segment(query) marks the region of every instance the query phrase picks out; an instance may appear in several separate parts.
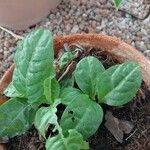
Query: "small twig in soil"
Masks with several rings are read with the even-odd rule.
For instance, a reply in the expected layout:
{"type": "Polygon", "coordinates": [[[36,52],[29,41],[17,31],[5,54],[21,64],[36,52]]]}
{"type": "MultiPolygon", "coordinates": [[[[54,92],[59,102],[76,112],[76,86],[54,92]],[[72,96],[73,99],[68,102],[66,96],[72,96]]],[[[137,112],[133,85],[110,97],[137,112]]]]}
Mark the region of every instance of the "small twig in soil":
{"type": "Polygon", "coordinates": [[[24,37],[16,34],[9,30],[1,26],[0,25],[0,29],[8,33],[16,39],[23,39],[24,37]]]}
{"type": "Polygon", "coordinates": [[[125,140],[126,141],[134,135],[138,129],[135,129],[134,132],[129,135],[125,140]]]}
{"type": "Polygon", "coordinates": [[[20,150],[22,141],[21,140],[20,138],[19,143],[18,150],[20,150]]]}
{"type": "Polygon", "coordinates": [[[73,65],[74,67],[75,61],[72,61],[68,66],[64,72],[59,78],[58,81],[62,80],[70,71],[72,67],[73,65]]]}

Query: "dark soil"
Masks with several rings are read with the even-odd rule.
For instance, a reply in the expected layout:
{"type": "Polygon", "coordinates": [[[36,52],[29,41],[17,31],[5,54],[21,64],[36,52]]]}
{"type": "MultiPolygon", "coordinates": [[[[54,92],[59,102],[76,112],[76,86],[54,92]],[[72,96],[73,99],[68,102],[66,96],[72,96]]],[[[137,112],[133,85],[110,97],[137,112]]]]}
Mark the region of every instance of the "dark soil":
{"type": "Polygon", "coordinates": [[[8,146],[8,150],[43,150],[44,148],[43,149],[44,145],[44,141],[43,143],[39,138],[39,136],[37,130],[33,127],[23,135],[12,138],[7,145],[8,146]]]}
{"type": "Polygon", "coordinates": [[[126,120],[131,122],[134,124],[134,128],[132,132],[124,137],[124,142],[122,143],[117,142],[117,141],[109,131],[105,128],[104,123],[102,124],[98,130],[95,135],[94,135],[89,139],[91,147],[91,150],[150,150],[150,100],[149,102],[150,97],[150,93],[143,89],[144,92],[146,96],[146,99],[142,99],[142,98],[137,96],[134,100],[134,101],[125,106],[121,108],[117,108],[107,107],[106,106],[105,111],[108,110],[112,112],[114,116],[115,117],[122,120],[126,120]]]}
{"type": "MultiPolygon", "coordinates": [[[[133,131],[129,134],[125,135],[123,143],[119,143],[108,130],[107,130],[104,125],[105,121],[105,118],[103,122],[96,133],[89,139],[90,147],[91,150],[150,150],[150,94],[147,90],[143,83],[140,91],[134,99],[135,100],[131,102],[123,107],[120,108],[116,107],[109,107],[104,105],[103,108],[104,108],[104,112],[108,111],[112,112],[113,116],[119,119],[129,121],[133,123],[134,127],[133,131]]],[[[44,150],[44,142],[42,142],[39,138],[37,131],[33,128],[29,130],[26,134],[10,139],[10,141],[8,145],[8,150],[44,150]]],[[[88,51],[80,53],[78,58],[73,61],[78,61],[83,57],[90,55],[94,56],[101,60],[106,68],[115,64],[119,63],[110,56],[108,56],[102,51],[98,51],[94,49],[89,49],[88,51]]]]}

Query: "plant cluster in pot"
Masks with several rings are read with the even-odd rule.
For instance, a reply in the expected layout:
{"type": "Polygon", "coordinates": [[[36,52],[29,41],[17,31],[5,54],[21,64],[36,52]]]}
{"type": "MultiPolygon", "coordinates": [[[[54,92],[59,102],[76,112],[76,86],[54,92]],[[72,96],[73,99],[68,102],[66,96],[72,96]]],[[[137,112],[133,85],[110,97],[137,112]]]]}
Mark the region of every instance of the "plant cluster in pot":
{"type": "MultiPolygon", "coordinates": [[[[41,145],[48,150],[54,150],[58,149],[63,150],[76,150],[93,148],[94,149],[102,148],[106,149],[107,145],[100,146],[102,143],[97,142],[97,146],[93,140],[93,135],[98,136],[102,132],[95,132],[100,130],[104,123],[103,117],[106,109],[114,108],[121,109],[116,106],[121,106],[131,101],[135,96],[141,85],[142,79],[148,91],[150,84],[150,62],[139,52],[127,44],[116,38],[104,35],[92,34],[79,34],[64,36],[60,36],[55,38],[53,43],[52,35],[47,29],[39,29],[29,34],[23,41],[19,42],[17,48],[15,56],[15,65],[11,66],[0,81],[0,101],[2,105],[0,107],[0,138],[19,136],[27,131],[34,124],[39,133],[41,142],[45,140],[45,146],[41,145]],[[107,59],[108,55],[111,59],[107,59]]],[[[15,143],[8,143],[9,147],[15,145],[15,143]]],[[[37,144],[36,150],[41,146],[37,144]]],[[[31,132],[36,132],[34,128],[31,132]]]]}
{"type": "Polygon", "coordinates": [[[14,29],[20,30],[25,29],[32,25],[36,24],[38,22],[50,12],[50,10],[54,9],[61,1],[62,0],[39,0],[41,1],[33,0],[0,0],[0,25],[3,26],[14,29]]]}

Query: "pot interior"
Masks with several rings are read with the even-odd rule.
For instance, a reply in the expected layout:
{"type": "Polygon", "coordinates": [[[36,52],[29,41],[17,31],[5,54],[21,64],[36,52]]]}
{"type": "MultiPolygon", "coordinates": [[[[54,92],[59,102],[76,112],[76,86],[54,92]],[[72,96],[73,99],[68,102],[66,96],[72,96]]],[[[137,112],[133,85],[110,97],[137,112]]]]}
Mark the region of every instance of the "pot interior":
{"type": "MultiPolygon", "coordinates": [[[[61,52],[63,48],[65,43],[66,43],[69,45],[79,44],[79,45],[87,50],[88,49],[93,48],[98,49],[103,51],[101,52],[100,53],[106,54],[108,58],[109,57],[111,56],[111,58],[119,63],[127,61],[134,61],[138,63],[141,67],[141,68],[143,75],[143,80],[148,89],[150,89],[150,62],[143,54],[124,42],[119,39],[118,38],[100,34],[94,34],[90,33],[92,34],[78,34],[63,36],[59,36],[54,39],[54,43],[55,57],[59,57],[58,56],[61,52]]],[[[2,99],[3,92],[7,86],[8,86],[11,81],[13,72],[15,66],[13,64],[6,72],[0,81],[0,99],[2,99]]],[[[4,100],[0,100],[0,101],[2,104],[4,100]]]]}

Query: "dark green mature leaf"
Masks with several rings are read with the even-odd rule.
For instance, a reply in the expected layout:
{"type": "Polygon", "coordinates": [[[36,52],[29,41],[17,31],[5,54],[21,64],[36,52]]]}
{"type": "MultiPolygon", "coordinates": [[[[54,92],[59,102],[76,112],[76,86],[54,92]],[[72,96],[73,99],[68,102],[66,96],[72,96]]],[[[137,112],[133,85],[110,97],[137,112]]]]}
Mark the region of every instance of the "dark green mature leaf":
{"type": "Polygon", "coordinates": [[[113,0],[113,2],[117,10],[119,8],[123,0],[113,0]]]}
{"type": "Polygon", "coordinates": [[[92,98],[94,98],[96,94],[96,84],[98,80],[98,78],[102,72],[104,72],[105,69],[104,68],[100,61],[96,58],[92,56],[88,56],[90,57],[86,57],[81,60],[77,65],[75,72],[75,79],[79,87],[84,93],[88,95],[92,98]]]}
{"type": "Polygon", "coordinates": [[[89,146],[87,142],[83,140],[83,139],[82,135],[75,130],[70,130],[68,131],[69,133],[68,137],[65,138],[63,137],[59,134],[57,136],[50,138],[46,141],[46,150],[82,150],[80,149],[84,150],[88,150],[89,148],[89,146]]]}
{"type": "Polygon", "coordinates": [[[124,63],[126,64],[116,65],[108,69],[100,76],[99,81],[97,85],[98,98],[100,103],[104,103],[113,106],[119,106],[127,103],[132,100],[140,86],[141,85],[142,77],[139,65],[135,63],[124,63]]]}
{"type": "Polygon", "coordinates": [[[89,97],[85,95],[81,95],[77,97],[76,100],[73,101],[68,105],[63,114],[60,123],[60,125],[62,128],[64,135],[67,135],[69,129],[74,129],[76,130],[83,135],[84,139],[86,139],[95,133],[102,121],[103,117],[103,111],[101,107],[95,102],[94,102],[88,98],[89,97]]]}
{"type": "Polygon", "coordinates": [[[69,88],[64,88],[61,92],[60,96],[62,104],[67,105],[71,103],[72,101],[76,100],[78,96],[82,94],[82,92],[81,91],[77,89],[72,87],[67,87],[69,88]]]}
{"type": "Polygon", "coordinates": [[[13,84],[17,91],[23,95],[28,98],[30,103],[37,102],[38,102],[42,99],[44,91],[44,87],[43,86],[45,78],[47,78],[51,75],[52,76],[54,76],[53,60],[54,60],[53,44],[52,36],[48,30],[44,29],[38,29],[33,32],[26,37],[23,41],[18,44],[16,53],[15,57],[15,61],[16,67],[14,71],[13,78],[13,84]]]}
{"type": "Polygon", "coordinates": [[[31,127],[32,124],[35,116],[35,114],[37,107],[27,103],[26,101],[27,101],[26,99],[14,98],[11,99],[2,105],[0,107],[0,137],[4,137],[6,136],[11,137],[22,134],[31,127]]]}
{"type": "Polygon", "coordinates": [[[37,111],[35,119],[35,126],[38,130],[41,135],[45,138],[46,138],[45,135],[46,132],[50,124],[56,125],[57,127],[57,117],[56,113],[57,111],[57,107],[56,109],[57,105],[61,102],[57,101],[54,104],[49,107],[42,107],[37,111]]]}
{"type": "Polygon", "coordinates": [[[44,95],[46,96],[47,102],[48,104],[52,104],[55,100],[56,99],[59,97],[60,89],[60,87],[58,82],[54,77],[53,79],[50,77],[48,78],[44,81],[44,95]]]}

